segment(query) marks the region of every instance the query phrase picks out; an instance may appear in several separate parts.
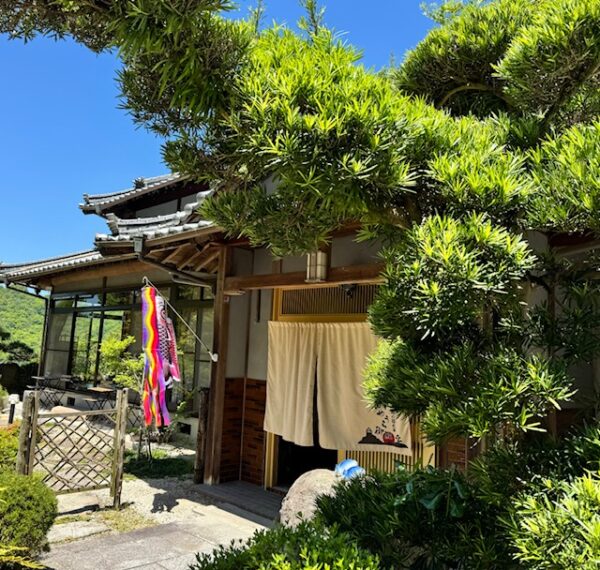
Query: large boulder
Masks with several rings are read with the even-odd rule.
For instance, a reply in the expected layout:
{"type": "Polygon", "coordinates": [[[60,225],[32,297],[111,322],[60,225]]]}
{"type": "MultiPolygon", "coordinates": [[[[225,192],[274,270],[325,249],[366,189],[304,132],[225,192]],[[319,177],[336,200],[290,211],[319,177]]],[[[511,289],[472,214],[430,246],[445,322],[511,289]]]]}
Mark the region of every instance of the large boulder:
{"type": "Polygon", "coordinates": [[[294,528],[303,520],[309,520],[313,518],[316,512],[316,500],[319,495],[332,495],[334,487],[342,478],[333,471],[325,469],[317,469],[305,473],[296,480],[289,490],[282,503],[280,514],[280,520],[282,524],[294,528]]]}

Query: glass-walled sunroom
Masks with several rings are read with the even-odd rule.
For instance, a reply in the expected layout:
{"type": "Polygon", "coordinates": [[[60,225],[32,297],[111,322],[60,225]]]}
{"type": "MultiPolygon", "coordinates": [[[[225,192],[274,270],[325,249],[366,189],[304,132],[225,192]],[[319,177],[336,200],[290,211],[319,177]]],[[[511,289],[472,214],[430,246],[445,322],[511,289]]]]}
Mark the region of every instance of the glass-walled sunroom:
{"type": "MultiPolygon", "coordinates": [[[[101,381],[101,344],[111,338],[121,339],[127,336],[133,336],[135,341],[129,349],[134,353],[140,354],[142,350],[141,340],[142,336],[140,289],[121,289],[95,292],[78,292],[54,294],[50,300],[49,319],[45,347],[44,372],[45,377],[69,376],[87,383],[101,381]]],[[[173,390],[171,401],[174,405],[185,399],[192,404],[199,389],[210,385],[211,359],[184,323],[169,309],[174,325],[177,339],[179,362],[182,380],[173,390]]],[[[170,285],[158,287],[163,297],[169,301],[185,322],[208,347],[212,346],[213,326],[213,298],[210,288],[170,285]]]]}

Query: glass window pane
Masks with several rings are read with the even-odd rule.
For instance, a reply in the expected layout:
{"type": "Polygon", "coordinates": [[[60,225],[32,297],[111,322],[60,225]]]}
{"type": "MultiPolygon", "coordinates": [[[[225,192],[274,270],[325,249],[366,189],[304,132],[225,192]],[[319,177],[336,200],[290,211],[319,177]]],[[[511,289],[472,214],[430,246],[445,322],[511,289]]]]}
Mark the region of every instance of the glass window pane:
{"type": "Polygon", "coordinates": [[[68,364],[68,358],[69,354],[68,351],[60,351],[48,350],[46,353],[46,357],[44,370],[44,374],[50,376],[67,374],[68,364]]]}
{"type": "Polygon", "coordinates": [[[124,324],[127,319],[126,315],[131,311],[105,311],[103,314],[103,321],[104,319],[102,341],[111,338],[115,338],[120,340],[123,336],[124,324]]]}
{"type": "Polygon", "coordinates": [[[197,388],[206,387],[210,387],[211,367],[211,362],[206,362],[197,362],[198,370],[198,375],[197,388]]]}
{"type": "Polygon", "coordinates": [[[122,291],[118,292],[107,292],[106,297],[105,306],[113,306],[132,305],[134,301],[133,296],[133,291],[122,291]]]}
{"type": "Polygon", "coordinates": [[[70,313],[53,313],[50,317],[49,329],[48,332],[47,345],[49,349],[69,351],[70,347],[70,339],[73,315],[70,313]]]}
{"type": "Polygon", "coordinates": [[[75,305],[75,297],[71,298],[61,298],[52,300],[52,309],[72,309],[75,305]]]}
{"type": "Polygon", "coordinates": [[[208,347],[212,349],[213,341],[213,333],[214,319],[213,320],[214,311],[212,305],[211,307],[202,308],[200,312],[201,312],[201,337],[203,341],[208,347]]]}
{"type": "Polygon", "coordinates": [[[77,300],[77,308],[82,308],[97,307],[101,306],[101,294],[85,294],[83,295],[78,295],[77,300]]]}
{"type": "Polygon", "coordinates": [[[200,300],[201,296],[201,287],[185,286],[181,286],[181,285],[177,287],[177,300],[200,300]]]}
{"type": "Polygon", "coordinates": [[[126,311],[124,315],[123,324],[123,336],[133,336],[135,340],[130,349],[133,353],[138,354],[142,352],[142,328],[141,311],[136,309],[131,311],[126,311]]]}
{"type": "Polygon", "coordinates": [[[73,344],[72,367],[72,374],[85,379],[95,379],[96,375],[96,364],[99,338],[100,324],[102,317],[102,313],[97,312],[78,314],[76,318],[75,331],[73,344]]]}

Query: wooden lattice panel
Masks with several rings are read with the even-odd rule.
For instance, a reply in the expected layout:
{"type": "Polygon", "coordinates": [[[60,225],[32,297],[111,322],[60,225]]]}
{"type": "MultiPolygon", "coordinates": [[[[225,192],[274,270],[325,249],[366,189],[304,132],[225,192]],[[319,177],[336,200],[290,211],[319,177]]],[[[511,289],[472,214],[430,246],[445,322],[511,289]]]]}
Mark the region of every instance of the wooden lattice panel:
{"type": "Polygon", "coordinates": [[[367,313],[368,307],[372,304],[377,289],[377,285],[356,285],[354,286],[346,286],[315,288],[284,290],[281,294],[281,316],[302,315],[361,315],[367,313]]]}
{"type": "Polygon", "coordinates": [[[104,410],[61,415],[49,413],[39,414],[35,440],[35,452],[33,458],[33,471],[42,475],[44,483],[57,493],[71,492],[86,489],[95,489],[110,486],[115,449],[114,444],[115,439],[114,430],[116,419],[116,410],[104,410]]]}

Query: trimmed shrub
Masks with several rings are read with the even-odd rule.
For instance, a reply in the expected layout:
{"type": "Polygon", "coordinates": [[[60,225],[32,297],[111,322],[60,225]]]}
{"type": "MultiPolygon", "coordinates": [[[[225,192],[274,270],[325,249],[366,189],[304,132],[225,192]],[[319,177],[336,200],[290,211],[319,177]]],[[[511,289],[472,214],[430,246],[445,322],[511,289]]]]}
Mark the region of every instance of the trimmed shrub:
{"type": "Polygon", "coordinates": [[[0,543],[3,547],[13,546],[25,549],[22,554],[37,554],[44,548],[46,541],[46,535],[57,515],[57,502],[53,492],[49,489],[36,477],[24,476],[8,471],[0,472],[0,543]]]}
{"type": "Polygon", "coordinates": [[[190,566],[190,570],[314,570],[327,568],[333,570],[378,570],[382,568],[377,557],[359,548],[349,535],[338,531],[335,527],[326,528],[317,523],[303,522],[295,529],[279,526],[269,530],[258,532],[246,542],[234,543],[226,547],[221,547],[212,553],[197,555],[197,561],[190,566]]]}
{"type": "Polygon", "coordinates": [[[600,481],[597,476],[586,475],[571,482],[561,481],[547,481],[545,492],[523,497],[517,502],[512,520],[511,536],[516,552],[515,556],[525,568],[536,570],[569,570],[573,569],[588,570],[597,569],[600,559],[600,481]]]}
{"type": "Polygon", "coordinates": [[[510,560],[504,542],[498,539],[500,525],[495,508],[478,499],[474,489],[464,476],[454,470],[420,469],[413,472],[401,468],[392,474],[379,473],[341,483],[337,488],[334,496],[323,496],[318,499],[319,519],[327,525],[335,525],[355,539],[359,546],[379,555],[384,565],[396,568],[428,568],[435,569],[468,568],[472,569],[505,567],[510,560]]]}
{"type": "Polygon", "coordinates": [[[16,463],[16,459],[18,451],[18,444],[19,424],[17,423],[7,427],[0,427],[0,472],[4,470],[14,470],[16,463]]]}

